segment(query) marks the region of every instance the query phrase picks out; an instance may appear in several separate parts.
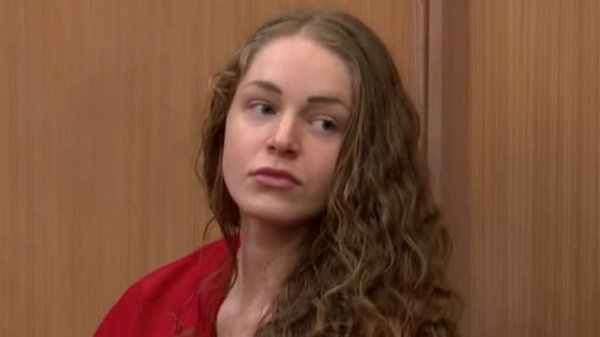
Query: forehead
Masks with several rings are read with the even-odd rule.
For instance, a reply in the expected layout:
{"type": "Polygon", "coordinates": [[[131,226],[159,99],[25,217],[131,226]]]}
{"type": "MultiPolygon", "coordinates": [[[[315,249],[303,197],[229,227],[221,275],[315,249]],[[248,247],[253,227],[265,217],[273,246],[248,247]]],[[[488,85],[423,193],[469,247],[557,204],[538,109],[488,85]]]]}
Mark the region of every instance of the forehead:
{"type": "Polygon", "coordinates": [[[307,95],[327,93],[334,94],[349,104],[351,100],[351,76],[346,64],[339,56],[306,37],[300,36],[293,36],[276,39],[267,44],[257,52],[240,84],[258,80],[273,82],[282,88],[285,93],[307,95]]]}

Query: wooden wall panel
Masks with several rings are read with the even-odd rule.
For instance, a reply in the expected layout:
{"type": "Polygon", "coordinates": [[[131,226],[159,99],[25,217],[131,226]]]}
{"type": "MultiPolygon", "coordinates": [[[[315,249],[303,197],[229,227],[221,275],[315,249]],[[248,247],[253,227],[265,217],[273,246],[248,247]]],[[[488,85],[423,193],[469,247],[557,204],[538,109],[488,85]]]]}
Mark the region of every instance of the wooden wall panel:
{"type": "Polygon", "coordinates": [[[511,0],[507,1],[460,1],[444,4],[444,31],[443,111],[441,176],[443,205],[450,210],[449,219],[457,244],[454,278],[467,298],[468,309],[463,325],[465,336],[516,337],[543,336],[580,336],[591,337],[600,335],[600,93],[600,4],[596,1],[558,1],[511,0]]]}
{"type": "Polygon", "coordinates": [[[391,47],[405,77],[408,88],[421,110],[425,111],[424,68],[424,4],[417,0],[354,1],[282,1],[206,0],[192,1],[139,0],[76,1],[0,0],[0,336],[89,336],[111,305],[131,282],[150,270],[189,251],[203,242],[203,231],[208,215],[192,170],[197,147],[203,100],[209,76],[233,50],[254,25],[282,9],[300,5],[313,5],[342,8],[358,15],[374,27],[391,47]]]}

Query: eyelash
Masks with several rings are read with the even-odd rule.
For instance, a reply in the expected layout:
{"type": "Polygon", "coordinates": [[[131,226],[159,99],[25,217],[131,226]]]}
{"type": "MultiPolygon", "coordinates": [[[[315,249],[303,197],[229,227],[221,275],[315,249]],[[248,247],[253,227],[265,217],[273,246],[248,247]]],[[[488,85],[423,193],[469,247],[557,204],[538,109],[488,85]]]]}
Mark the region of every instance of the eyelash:
{"type": "Polygon", "coordinates": [[[316,121],[322,122],[327,124],[322,124],[323,128],[326,132],[334,132],[338,130],[338,127],[336,123],[332,119],[324,118],[318,118],[320,119],[316,119],[316,121]],[[325,127],[324,125],[330,125],[330,128],[325,127]]]}
{"type": "Polygon", "coordinates": [[[253,103],[250,105],[250,109],[255,112],[259,112],[262,114],[266,113],[263,111],[256,111],[255,108],[258,107],[267,107],[269,108],[271,112],[275,112],[275,110],[272,105],[269,104],[264,102],[255,102],[257,103],[253,103]]]}

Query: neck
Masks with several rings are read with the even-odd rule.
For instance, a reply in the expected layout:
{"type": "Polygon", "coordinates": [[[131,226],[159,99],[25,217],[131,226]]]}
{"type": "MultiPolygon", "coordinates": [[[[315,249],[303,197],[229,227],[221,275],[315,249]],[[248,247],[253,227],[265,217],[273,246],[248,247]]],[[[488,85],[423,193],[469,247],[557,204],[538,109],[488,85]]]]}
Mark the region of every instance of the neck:
{"type": "Polygon", "coordinates": [[[270,305],[285,279],[295,263],[299,253],[300,243],[306,233],[306,226],[288,226],[277,224],[268,224],[254,219],[242,218],[240,233],[241,245],[237,255],[238,273],[236,280],[231,290],[230,294],[242,308],[264,309],[270,305]]]}

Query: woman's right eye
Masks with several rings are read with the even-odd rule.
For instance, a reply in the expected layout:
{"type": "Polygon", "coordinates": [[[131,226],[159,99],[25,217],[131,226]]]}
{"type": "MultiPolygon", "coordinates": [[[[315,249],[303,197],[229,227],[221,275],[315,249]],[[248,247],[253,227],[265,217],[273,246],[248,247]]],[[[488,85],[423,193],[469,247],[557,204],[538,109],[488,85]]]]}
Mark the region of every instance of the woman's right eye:
{"type": "Polygon", "coordinates": [[[253,111],[258,113],[263,114],[270,115],[275,113],[274,109],[268,104],[264,103],[255,103],[250,106],[250,107],[253,111]]]}

